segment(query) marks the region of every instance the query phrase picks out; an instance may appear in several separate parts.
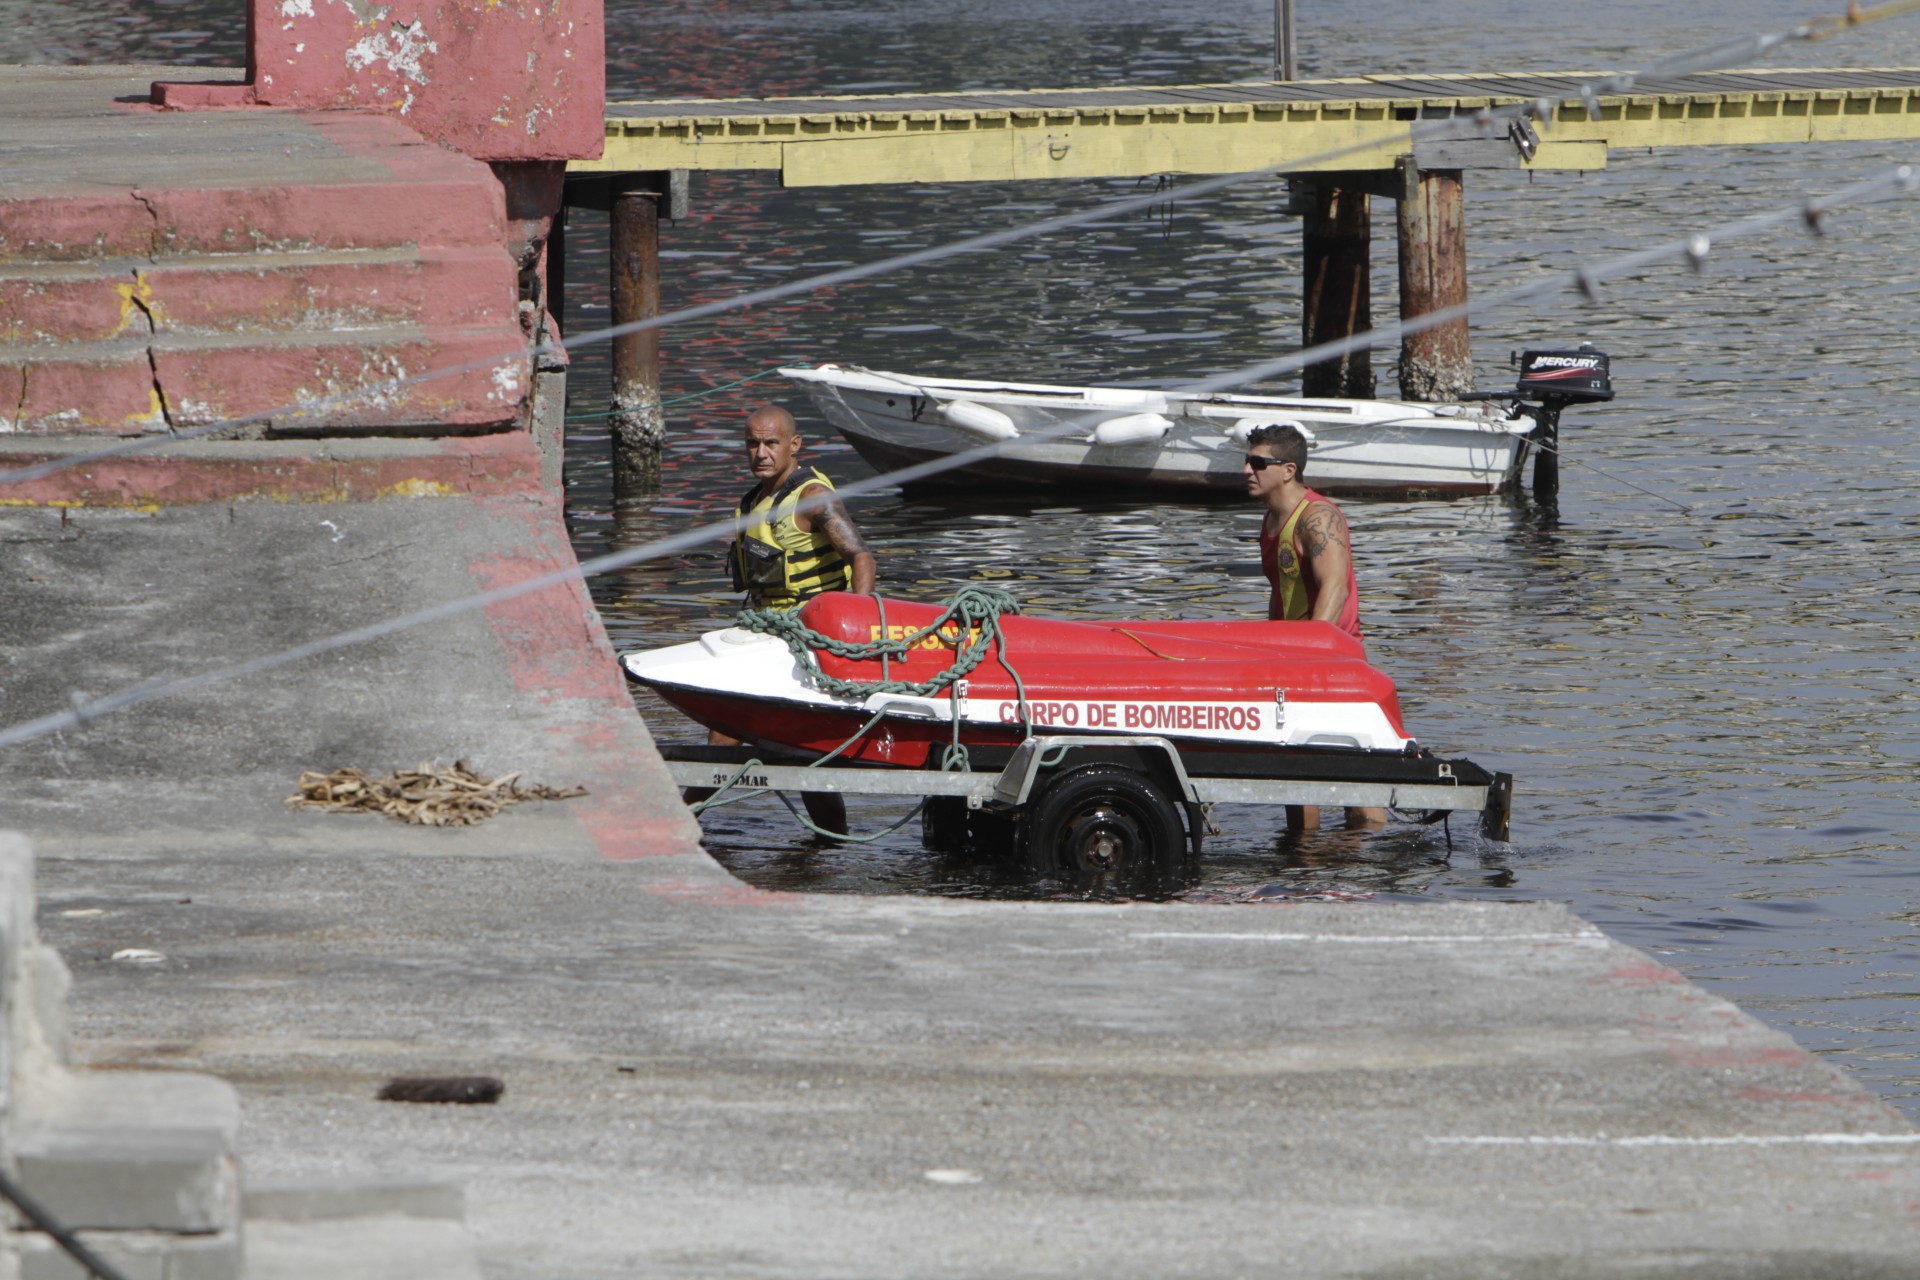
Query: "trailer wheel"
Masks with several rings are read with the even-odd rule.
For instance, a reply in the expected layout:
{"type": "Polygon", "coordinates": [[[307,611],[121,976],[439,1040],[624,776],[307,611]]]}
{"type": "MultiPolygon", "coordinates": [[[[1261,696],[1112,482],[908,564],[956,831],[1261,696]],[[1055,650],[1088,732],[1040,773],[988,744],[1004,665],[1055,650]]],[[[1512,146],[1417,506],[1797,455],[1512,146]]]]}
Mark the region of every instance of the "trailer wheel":
{"type": "Polygon", "coordinates": [[[932,852],[948,854],[978,854],[1004,856],[1014,837],[1014,823],[1011,816],[985,808],[970,808],[963,797],[951,796],[928,797],[921,813],[922,846],[932,852]]]}
{"type": "Polygon", "coordinates": [[[930,851],[941,853],[957,853],[965,851],[971,845],[966,799],[956,796],[933,796],[926,798],[921,814],[921,833],[923,847],[930,851]]]}
{"type": "Polygon", "coordinates": [[[1185,837],[1177,810],[1158,784],[1143,774],[1114,765],[1094,764],[1061,773],[1033,805],[1026,844],[1027,859],[1034,870],[1041,873],[1104,874],[1126,877],[1145,871],[1169,871],[1181,865],[1185,855],[1185,837]]]}

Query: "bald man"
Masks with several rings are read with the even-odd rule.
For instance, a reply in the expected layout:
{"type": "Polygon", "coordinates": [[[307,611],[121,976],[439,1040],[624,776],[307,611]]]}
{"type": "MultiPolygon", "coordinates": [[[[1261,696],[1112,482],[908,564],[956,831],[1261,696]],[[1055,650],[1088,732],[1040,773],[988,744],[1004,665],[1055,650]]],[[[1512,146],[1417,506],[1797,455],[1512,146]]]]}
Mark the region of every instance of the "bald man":
{"type": "Polygon", "coordinates": [[[755,607],[792,609],[825,590],[846,590],[870,594],[875,585],[876,562],[824,473],[798,462],[803,440],[792,415],[776,405],[763,405],[747,419],[745,438],[748,466],[756,482],[735,508],[741,531],[729,554],[735,587],[747,592],[755,607]],[[809,500],[818,505],[803,511],[799,504],[809,500]]]}
{"type": "MultiPolygon", "coordinates": [[[[776,405],[762,405],[749,415],[744,436],[748,467],[756,482],[735,507],[740,533],[728,552],[735,587],[748,593],[751,604],[759,608],[794,609],[821,592],[842,589],[871,595],[876,581],[876,562],[825,474],[798,461],[803,441],[792,414],[776,405]],[[809,510],[798,509],[805,499],[818,503],[809,510]]],[[[837,793],[802,793],[801,799],[813,824],[832,834],[847,833],[845,802],[837,793]]],[[[689,788],[683,796],[690,805],[713,795],[711,788],[689,788]]],[[[737,745],[737,740],[710,730],[712,745],[737,745]]]]}

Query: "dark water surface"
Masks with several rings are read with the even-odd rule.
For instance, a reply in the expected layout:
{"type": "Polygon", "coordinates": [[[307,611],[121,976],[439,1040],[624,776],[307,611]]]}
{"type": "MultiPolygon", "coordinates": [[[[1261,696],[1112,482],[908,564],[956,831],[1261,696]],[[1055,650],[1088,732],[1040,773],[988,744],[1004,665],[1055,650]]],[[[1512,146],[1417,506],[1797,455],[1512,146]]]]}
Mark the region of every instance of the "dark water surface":
{"type": "MultiPolygon", "coordinates": [[[[1920,204],[1908,199],[1844,213],[1821,240],[1796,232],[1718,244],[1703,275],[1661,266],[1600,294],[1479,316],[1473,333],[1482,386],[1506,385],[1511,348],[1592,340],[1614,355],[1618,401],[1567,417],[1568,466],[1557,510],[1519,500],[1349,504],[1371,657],[1398,681],[1410,728],[1425,744],[1518,776],[1513,844],[1407,826],[1360,841],[1335,833],[1287,844],[1264,809],[1225,807],[1196,897],[1246,911],[1303,894],[1367,900],[1559,900],[1851,1068],[1865,1082],[1920,1116],[1920,868],[1915,864],[1920,718],[1912,652],[1920,621],[1920,468],[1913,459],[1920,279],[1911,267],[1920,204]]],[[[1001,250],[674,330],[664,340],[668,396],[693,397],[789,360],[837,359],[930,373],[1078,381],[1165,380],[1230,370],[1295,346],[1299,312],[1299,223],[1280,215],[1277,184],[1257,182],[1001,250]]],[[[670,96],[928,90],[1257,78],[1269,66],[1272,6],[1264,0],[980,0],[963,10],[919,0],[609,3],[613,92],[670,96]]],[[[935,599],[965,581],[1005,585],[1035,614],[1172,618],[1261,616],[1252,513],[1238,508],[1116,505],[1089,491],[1029,502],[976,493],[931,501],[886,494],[856,507],[890,594],[935,599]]],[[[1468,235],[1478,296],[1828,191],[1912,155],[1861,145],[1627,154],[1598,175],[1469,175],[1468,235]]],[[[692,216],[663,235],[671,307],[1090,205],[1137,188],[1131,181],[783,191],[761,174],[697,176],[692,216]]],[[[1307,2],[1300,6],[1302,75],[1630,67],[1740,31],[1784,28],[1819,8],[1773,0],[1689,6],[1620,0],[1529,13],[1477,0],[1307,2]]],[[[736,445],[743,410],[784,390],[774,378],[675,404],[660,493],[617,510],[604,459],[605,353],[576,352],[568,480],[575,542],[584,556],[714,519],[746,485],[736,445]]],[[[754,883],[828,891],[1000,895],[1058,892],[923,852],[909,831],[867,847],[812,848],[774,801],[754,801],[709,817],[709,848],[754,883]]],[[[9,4],[8,59],[235,61],[238,3],[123,4],[9,4]]],[[[623,648],[678,642],[726,621],[734,609],[718,547],[627,569],[595,587],[610,630],[623,648]]],[[[1775,56],[1776,65],[1920,65],[1920,23],[1909,18],[1775,56]]],[[[605,320],[604,225],[576,214],[569,322],[578,331],[605,320]]],[[[812,459],[843,481],[872,473],[808,413],[812,459]]],[[[1393,315],[1391,208],[1375,211],[1376,312],[1393,315]]],[[[688,722],[648,700],[648,721],[662,740],[695,736],[688,722]]],[[[856,822],[875,830],[905,808],[856,803],[856,822]]]]}

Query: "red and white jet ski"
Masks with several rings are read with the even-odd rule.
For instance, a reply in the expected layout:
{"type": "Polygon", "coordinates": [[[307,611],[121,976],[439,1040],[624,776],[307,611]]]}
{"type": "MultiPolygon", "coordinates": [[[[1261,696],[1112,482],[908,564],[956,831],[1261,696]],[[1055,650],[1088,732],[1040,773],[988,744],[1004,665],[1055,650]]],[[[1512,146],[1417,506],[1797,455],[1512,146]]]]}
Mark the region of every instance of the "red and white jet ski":
{"type": "MultiPolygon", "coordinates": [[[[881,692],[853,698],[824,691],[781,638],[734,627],[707,633],[697,641],[623,656],[624,670],[701,724],[748,743],[823,754],[841,745],[880,711],[885,714],[839,759],[937,769],[958,713],[960,742],[970,747],[1014,747],[1030,733],[1158,735],[1187,750],[1345,755],[1412,752],[1391,679],[1367,663],[1360,642],[1321,622],[1075,622],[1007,615],[1000,617],[1001,638],[966,677],[957,697],[944,688],[928,696],[881,692]]],[[[810,629],[846,643],[905,638],[941,617],[940,606],[829,592],[806,603],[799,616],[810,629]]],[[[822,673],[845,680],[925,682],[950,668],[960,636],[956,623],[896,659],[850,659],[815,650],[822,673]]]]}

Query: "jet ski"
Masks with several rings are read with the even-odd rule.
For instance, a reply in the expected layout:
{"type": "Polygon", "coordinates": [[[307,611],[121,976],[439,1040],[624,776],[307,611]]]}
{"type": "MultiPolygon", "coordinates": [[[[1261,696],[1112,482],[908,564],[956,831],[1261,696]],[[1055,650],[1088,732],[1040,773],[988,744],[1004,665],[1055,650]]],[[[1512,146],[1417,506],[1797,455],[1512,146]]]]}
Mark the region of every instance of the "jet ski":
{"type": "Polygon", "coordinates": [[[739,627],[711,631],[693,642],[623,655],[623,671],[702,725],[749,744],[822,755],[843,747],[835,761],[939,769],[949,744],[1010,749],[1036,734],[1158,735],[1186,752],[1362,755],[1418,753],[1402,722],[1393,681],[1368,663],[1361,642],[1323,621],[1071,621],[1007,614],[962,628],[942,606],[833,591],[814,598],[798,610],[798,620],[824,640],[798,654],[785,638],[739,627]],[[883,638],[912,645],[895,657],[842,657],[827,641],[862,646],[883,638]],[[982,646],[976,665],[956,676],[956,655],[982,646]],[[836,686],[841,682],[885,682],[875,690],[836,686]]]}

